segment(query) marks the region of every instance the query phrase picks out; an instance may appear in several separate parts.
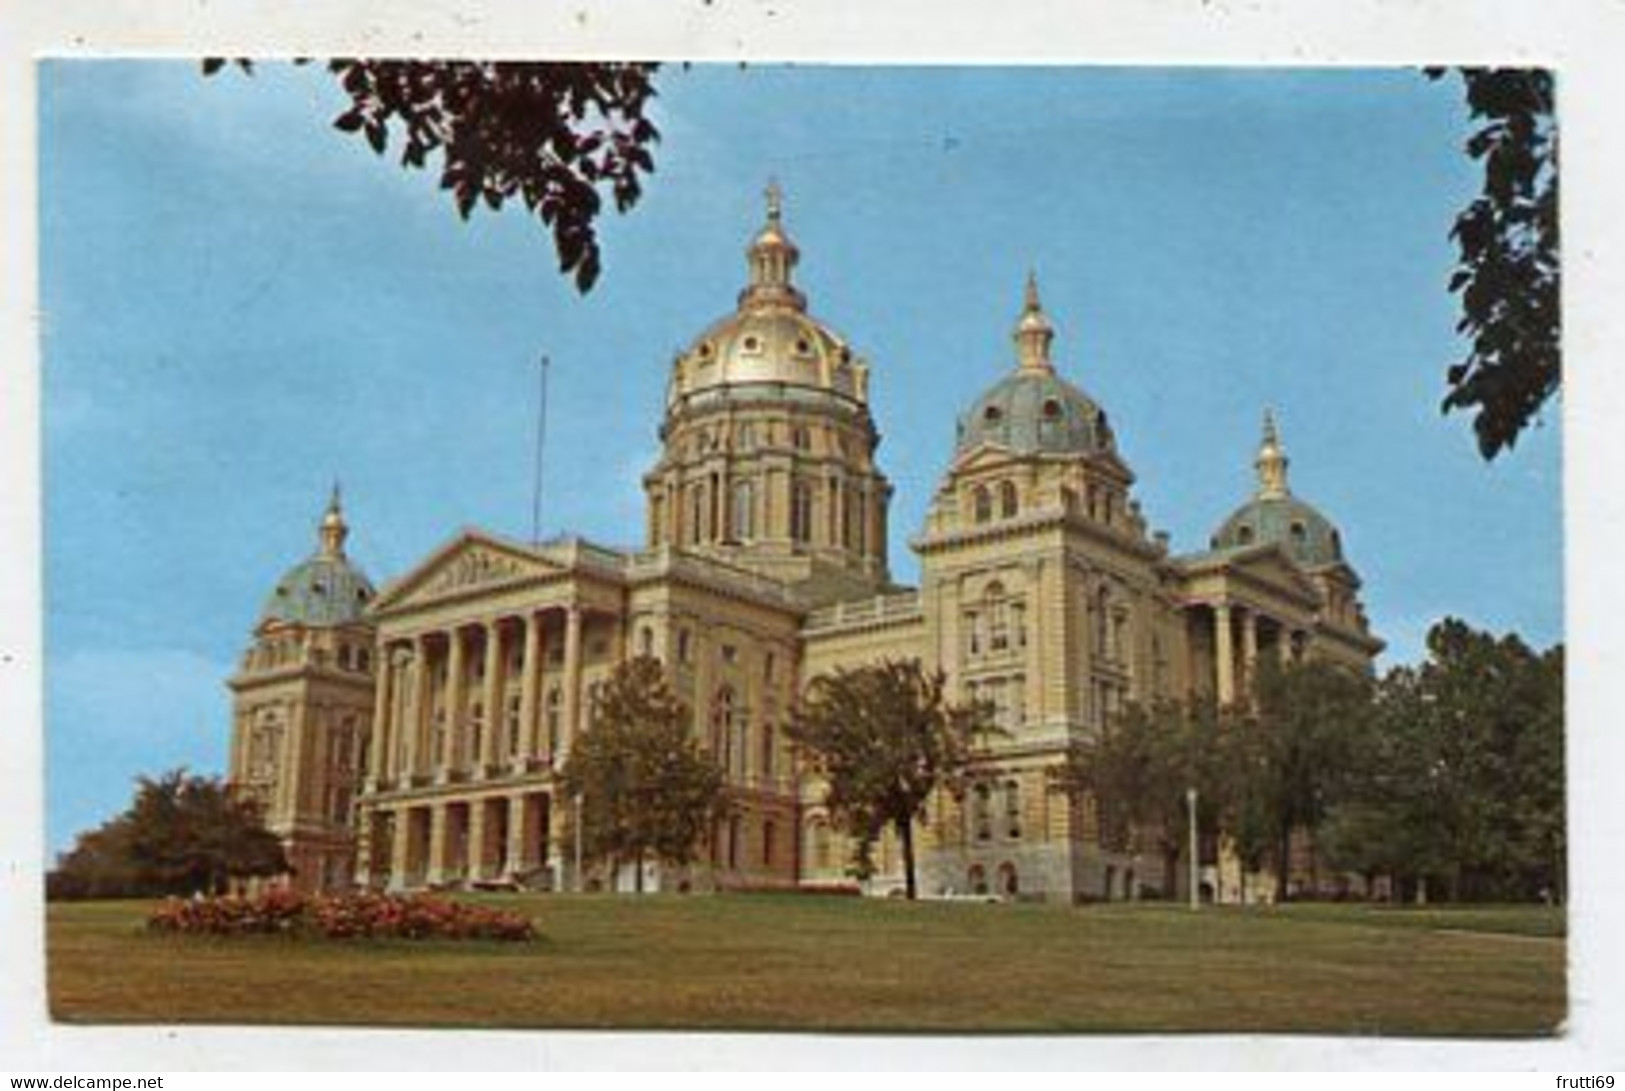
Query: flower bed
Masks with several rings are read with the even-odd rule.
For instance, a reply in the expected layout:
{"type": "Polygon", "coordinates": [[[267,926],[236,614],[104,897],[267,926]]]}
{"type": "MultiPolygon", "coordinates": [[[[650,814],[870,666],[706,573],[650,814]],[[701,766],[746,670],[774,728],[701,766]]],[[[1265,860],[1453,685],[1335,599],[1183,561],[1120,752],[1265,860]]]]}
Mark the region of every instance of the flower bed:
{"type": "Polygon", "coordinates": [[[304,896],[292,891],[278,890],[255,897],[228,896],[187,900],[170,899],[153,911],[148,920],[149,930],[176,934],[203,935],[295,934],[342,940],[370,938],[529,941],[537,937],[528,917],[515,912],[416,895],[402,896],[368,893],[304,896]]]}

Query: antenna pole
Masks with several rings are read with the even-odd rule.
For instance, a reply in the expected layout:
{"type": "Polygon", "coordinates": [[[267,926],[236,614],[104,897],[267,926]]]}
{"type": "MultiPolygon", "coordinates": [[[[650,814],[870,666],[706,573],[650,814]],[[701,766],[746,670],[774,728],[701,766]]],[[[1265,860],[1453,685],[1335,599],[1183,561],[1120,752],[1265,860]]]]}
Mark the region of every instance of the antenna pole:
{"type": "Polygon", "coordinates": [[[545,354],[540,357],[539,370],[538,410],[536,436],[532,506],[531,546],[539,546],[541,539],[541,524],[544,458],[546,429],[549,357],[545,354]]]}

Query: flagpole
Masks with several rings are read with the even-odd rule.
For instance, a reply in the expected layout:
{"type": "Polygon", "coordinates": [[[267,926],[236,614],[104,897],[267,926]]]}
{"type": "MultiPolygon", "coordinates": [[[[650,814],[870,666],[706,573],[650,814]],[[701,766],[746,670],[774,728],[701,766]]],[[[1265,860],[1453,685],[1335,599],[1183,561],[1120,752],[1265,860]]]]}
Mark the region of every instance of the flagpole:
{"type": "Polygon", "coordinates": [[[540,358],[538,380],[538,408],[535,449],[531,531],[531,544],[533,548],[540,545],[541,537],[541,527],[544,457],[546,429],[549,357],[544,353],[540,358]]]}

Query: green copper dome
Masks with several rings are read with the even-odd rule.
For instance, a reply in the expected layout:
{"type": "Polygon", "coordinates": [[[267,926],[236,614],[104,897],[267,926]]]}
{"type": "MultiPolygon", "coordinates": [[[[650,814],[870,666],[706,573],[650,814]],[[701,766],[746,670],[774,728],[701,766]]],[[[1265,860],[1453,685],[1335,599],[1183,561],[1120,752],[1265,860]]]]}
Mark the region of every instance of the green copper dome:
{"type": "Polygon", "coordinates": [[[348,534],[336,488],[319,530],[320,545],[316,554],[291,569],[279,580],[262,609],[260,624],[271,622],[294,623],[315,627],[331,627],[359,621],[374,595],[374,588],[366,576],[344,554],[344,541],[348,534]]]}
{"type": "Polygon", "coordinates": [[[1215,550],[1270,543],[1280,545],[1295,562],[1307,567],[1315,567],[1339,562],[1343,559],[1339,534],[1331,522],[1310,505],[1293,497],[1252,500],[1238,508],[1222,525],[1212,541],[1215,550]]]}
{"type": "Polygon", "coordinates": [[[1224,549],[1266,544],[1277,544],[1299,565],[1314,567],[1343,562],[1340,535],[1332,523],[1311,505],[1291,495],[1287,482],[1288,460],[1280,444],[1272,416],[1266,412],[1263,441],[1255,465],[1260,479],[1256,494],[1226,519],[1212,539],[1213,549],[1224,549]]]}
{"type": "Polygon", "coordinates": [[[981,443],[998,444],[1022,454],[1042,452],[1069,454],[1111,449],[1112,437],[1105,413],[1086,394],[1053,373],[1018,372],[1001,380],[979,398],[958,421],[957,450],[967,450],[981,443]]]}
{"type": "Polygon", "coordinates": [[[1045,453],[1072,454],[1112,450],[1114,441],[1105,413],[1092,399],[1056,373],[1048,355],[1054,333],[1039,303],[1035,279],[1029,276],[1024,309],[1013,336],[1018,350],[1018,367],[982,395],[958,421],[956,447],[961,453],[983,443],[997,444],[1021,454],[1045,453]]]}

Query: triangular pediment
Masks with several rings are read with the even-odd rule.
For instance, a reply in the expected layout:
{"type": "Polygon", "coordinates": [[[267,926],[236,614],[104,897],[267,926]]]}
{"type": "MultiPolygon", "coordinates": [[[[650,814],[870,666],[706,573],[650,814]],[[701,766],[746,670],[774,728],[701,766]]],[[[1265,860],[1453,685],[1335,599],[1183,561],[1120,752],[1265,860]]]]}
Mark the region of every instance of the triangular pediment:
{"type": "Polygon", "coordinates": [[[1232,567],[1247,574],[1255,579],[1296,593],[1309,599],[1318,600],[1319,592],[1315,585],[1278,545],[1270,544],[1237,555],[1230,562],[1232,567]]]}
{"type": "Polygon", "coordinates": [[[561,566],[523,547],[470,528],[435,551],[416,567],[384,588],[374,601],[372,612],[396,611],[459,596],[471,590],[521,581],[562,571],[561,566]]]}

